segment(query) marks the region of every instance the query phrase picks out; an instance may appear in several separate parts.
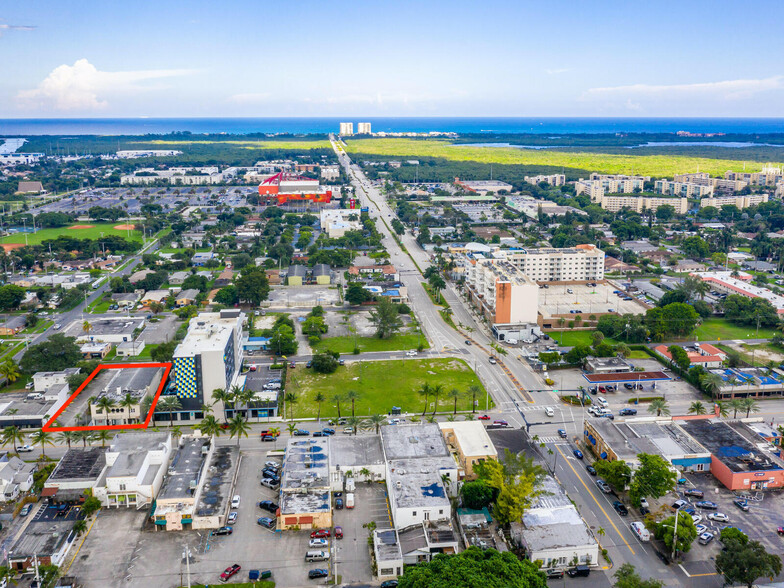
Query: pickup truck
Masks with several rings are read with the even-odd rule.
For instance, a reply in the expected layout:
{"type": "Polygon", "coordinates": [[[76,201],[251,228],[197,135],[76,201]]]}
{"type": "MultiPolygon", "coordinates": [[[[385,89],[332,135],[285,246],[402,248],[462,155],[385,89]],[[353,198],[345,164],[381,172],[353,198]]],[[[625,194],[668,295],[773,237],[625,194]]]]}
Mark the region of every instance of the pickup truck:
{"type": "Polygon", "coordinates": [[[260,437],[271,436],[277,437],[281,434],[279,430],[262,430],[260,433],[260,437]]]}

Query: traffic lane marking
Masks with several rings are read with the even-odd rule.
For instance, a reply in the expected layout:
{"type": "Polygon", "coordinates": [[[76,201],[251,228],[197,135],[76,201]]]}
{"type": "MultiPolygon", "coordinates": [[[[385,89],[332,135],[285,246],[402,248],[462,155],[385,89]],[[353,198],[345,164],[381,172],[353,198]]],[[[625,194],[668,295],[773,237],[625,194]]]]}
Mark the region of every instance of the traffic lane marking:
{"type": "Polygon", "coordinates": [[[579,480],[588,493],[605,516],[610,524],[633,555],[636,555],[635,552],[609,516],[603,507],[585,483],[584,481],[560,449],[558,445],[555,445],[556,449],[563,458],[563,462],[567,464],[572,471],[579,480]]]}

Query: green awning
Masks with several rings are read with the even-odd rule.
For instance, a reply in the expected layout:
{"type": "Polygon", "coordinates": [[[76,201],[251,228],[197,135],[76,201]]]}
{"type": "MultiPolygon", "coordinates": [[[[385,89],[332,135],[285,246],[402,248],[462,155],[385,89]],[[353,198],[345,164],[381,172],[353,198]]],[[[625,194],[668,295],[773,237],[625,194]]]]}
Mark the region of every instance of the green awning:
{"type": "Polygon", "coordinates": [[[191,524],[193,521],[193,519],[191,518],[183,518],[181,521],[182,524],[191,524]]]}
{"type": "Polygon", "coordinates": [[[157,525],[166,525],[167,523],[168,522],[164,519],[162,520],[156,520],[155,523],[157,525]]]}

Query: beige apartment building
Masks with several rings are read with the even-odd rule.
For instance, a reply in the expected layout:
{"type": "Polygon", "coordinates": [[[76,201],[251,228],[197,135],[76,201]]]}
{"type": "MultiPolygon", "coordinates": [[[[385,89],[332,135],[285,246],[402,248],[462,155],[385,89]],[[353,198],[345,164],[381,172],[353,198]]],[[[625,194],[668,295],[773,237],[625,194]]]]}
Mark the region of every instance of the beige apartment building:
{"type": "Polygon", "coordinates": [[[512,265],[531,279],[537,282],[568,281],[596,281],[604,279],[604,251],[590,244],[576,246],[572,248],[549,248],[499,251],[498,255],[503,255],[512,265]]]}
{"type": "Polygon", "coordinates": [[[617,212],[624,208],[628,208],[637,212],[642,213],[647,210],[655,212],[660,206],[669,205],[674,207],[676,214],[685,214],[688,210],[688,198],[660,197],[625,195],[614,195],[605,195],[595,202],[599,204],[602,208],[612,212],[617,212]]]}
{"type": "Polygon", "coordinates": [[[360,134],[372,134],[371,129],[371,123],[367,122],[359,122],[358,124],[358,128],[357,133],[360,134]]]}
{"type": "Polygon", "coordinates": [[[742,180],[752,185],[761,186],[775,186],[784,181],[784,175],[782,168],[766,166],[759,172],[749,172],[751,173],[728,171],[724,173],[724,178],[730,180],[742,180]]]}
{"type": "Polygon", "coordinates": [[[727,205],[731,205],[735,206],[739,209],[745,208],[767,202],[769,201],[769,194],[755,194],[751,195],[740,195],[716,196],[700,199],[700,207],[703,208],[711,206],[718,208],[727,205]]]}
{"type": "Polygon", "coordinates": [[[656,180],[654,189],[655,193],[660,194],[674,196],[679,196],[685,198],[700,198],[712,195],[714,193],[714,189],[712,185],[704,185],[688,182],[680,182],[665,180],[656,180]]]}
{"type": "Polygon", "coordinates": [[[707,172],[701,172],[697,173],[679,174],[674,176],[674,182],[684,183],[688,183],[706,186],[712,186],[715,190],[728,191],[740,191],[748,185],[748,182],[740,179],[712,178],[707,172]]]}
{"type": "Polygon", "coordinates": [[[565,174],[553,174],[551,175],[547,175],[527,176],[524,178],[525,182],[533,185],[537,185],[544,182],[552,186],[564,186],[566,182],[566,178],[565,174]]]}
{"type": "Polygon", "coordinates": [[[592,201],[596,202],[604,195],[610,193],[633,193],[637,191],[643,192],[645,181],[650,181],[650,177],[642,176],[606,175],[593,173],[588,180],[582,178],[575,183],[576,195],[586,194],[590,196],[592,201]]]}
{"type": "Polygon", "coordinates": [[[353,123],[349,122],[341,122],[339,125],[339,135],[353,135],[353,123]]]}
{"type": "Polygon", "coordinates": [[[521,272],[505,259],[483,258],[469,258],[466,267],[466,285],[469,296],[491,323],[511,324],[536,323],[538,315],[538,284],[521,272]]]}

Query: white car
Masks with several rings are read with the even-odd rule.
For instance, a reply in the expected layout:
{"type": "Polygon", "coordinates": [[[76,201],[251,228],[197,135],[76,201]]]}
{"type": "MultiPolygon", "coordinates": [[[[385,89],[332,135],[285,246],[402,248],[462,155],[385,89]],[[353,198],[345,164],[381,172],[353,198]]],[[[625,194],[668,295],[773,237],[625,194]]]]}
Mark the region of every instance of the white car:
{"type": "Polygon", "coordinates": [[[702,522],[702,516],[698,514],[693,514],[695,515],[691,515],[694,523],[696,525],[702,522]]]}
{"type": "Polygon", "coordinates": [[[695,528],[697,531],[698,535],[708,531],[710,529],[705,525],[700,524],[695,526],[695,528]]]}
{"type": "Polygon", "coordinates": [[[551,417],[553,417],[555,413],[552,407],[545,407],[545,412],[546,416],[551,417]]]}
{"type": "Polygon", "coordinates": [[[231,504],[231,508],[234,509],[239,508],[241,500],[241,499],[240,495],[235,495],[232,499],[231,504]]]}
{"type": "Polygon", "coordinates": [[[418,352],[414,350],[411,350],[406,352],[406,356],[411,356],[409,357],[417,356],[418,354],[418,352]]]}
{"type": "Polygon", "coordinates": [[[650,532],[647,530],[642,522],[631,522],[630,526],[632,530],[635,534],[641,541],[646,542],[650,541],[650,532]]]}
{"type": "Polygon", "coordinates": [[[34,449],[32,445],[26,444],[21,446],[17,447],[17,452],[21,453],[22,452],[30,452],[34,451],[34,449]]]}
{"type": "Polygon", "coordinates": [[[595,399],[598,405],[599,404],[601,407],[606,408],[610,405],[608,403],[605,398],[599,397],[595,399]]]}
{"type": "Polygon", "coordinates": [[[708,519],[713,521],[720,522],[729,522],[729,518],[726,514],[719,512],[715,512],[717,513],[712,513],[708,514],[708,519]]]}
{"type": "Polygon", "coordinates": [[[232,524],[236,523],[238,515],[237,511],[233,511],[229,514],[228,519],[228,524],[232,524]]]}
{"type": "Polygon", "coordinates": [[[313,548],[322,547],[327,547],[329,542],[325,539],[321,538],[314,538],[309,540],[309,547],[313,548]]]}

